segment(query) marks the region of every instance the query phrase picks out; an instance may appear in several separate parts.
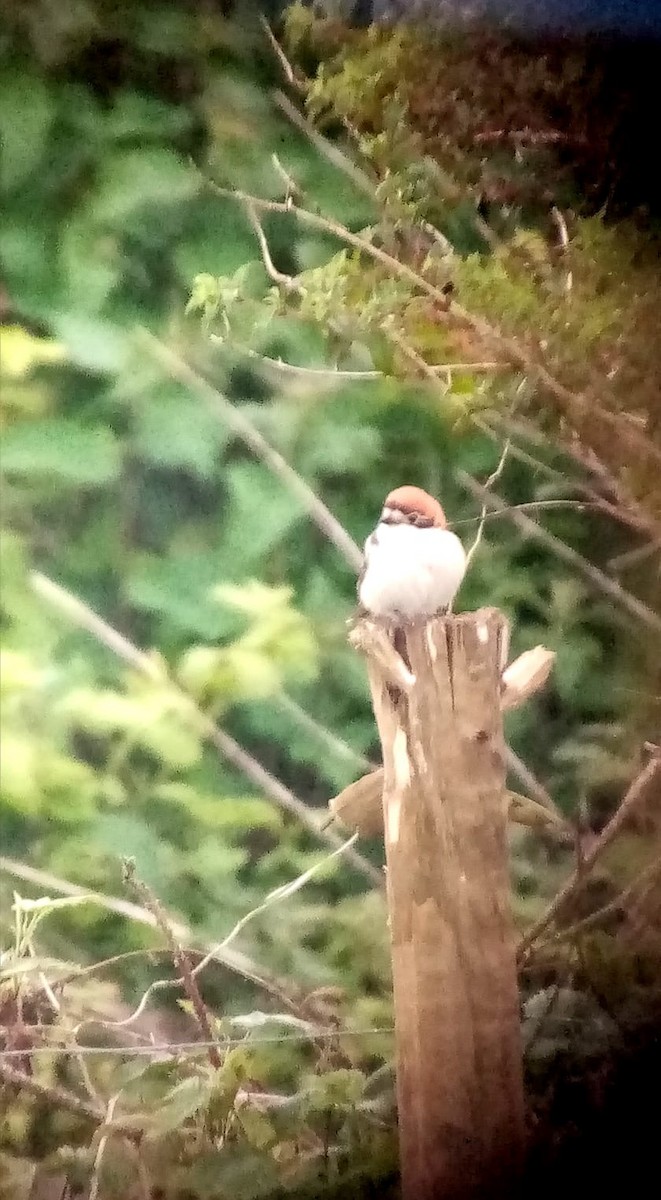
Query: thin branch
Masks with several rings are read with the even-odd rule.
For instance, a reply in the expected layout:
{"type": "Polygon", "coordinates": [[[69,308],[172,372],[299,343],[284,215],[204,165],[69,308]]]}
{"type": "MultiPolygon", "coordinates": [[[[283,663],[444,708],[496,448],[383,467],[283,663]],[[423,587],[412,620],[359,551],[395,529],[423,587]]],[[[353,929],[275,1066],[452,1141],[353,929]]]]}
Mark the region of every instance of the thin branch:
{"type": "Polygon", "coordinates": [[[555,144],[561,142],[569,142],[573,144],[584,144],[585,138],[580,135],[569,135],[563,132],[551,129],[547,130],[537,130],[527,127],[521,129],[513,130],[499,129],[483,131],[474,135],[474,140],[477,144],[509,140],[517,143],[533,145],[538,144],[555,144]]]}
{"type": "Polygon", "coordinates": [[[301,287],[294,277],[279,271],[275,266],[273,262],[265,233],[254,206],[251,202],[246,202],[245,209],[258,241],[265,269],[271,280],[288,292],[300,293],[301,287]]]}
{"type": "MultiPolygon", "coordinates": [[[[483,317],[468,311],[454,300],[450,303],[442,289],[431,283],[416,271],[364,237],[349,230],[338,221],[294,204],[257,197],[204,180],[217,194],[243,204],[252,203],[258,210],[293,214],[303,224],[334,236],[380,263],[390,274],[407,281],[414,290],[425,294],[435,302],[437,319],[470,329],[481,339],[500,349],[506,360],[536,380],[558,401],[562,409],[574,417],[595,413],[596,399],[580,393],[575,393],[554,376],[544,363],[535,359],[525,346],[499,330],[483,317]]],[[[617,413],[599,406],[598,416],[618,434],[648,458],[661,462],[661,452],[638,430],[617,413]]]]}
{"type": "Polygon", "coordinates": [[[295,72],[293,67],[276,37],[269,22],[264,15],[260,15],[260,23],[264,31],[272,49],[278,60],[284,75],[288,83],[296,88],[300,91],[304,89],[304,85],[295,72]]]}
{"type": "MultiPolygon", "coordinates": [[[[366,173],[334,144],[324,137],[295,105],[285,93],[278,89],[272,93],[272,98],[290,122],[308,139],[312,146],[336,168],[343,172],[355,186],[371,199],[375,197],[376,183],[372,181],[366,173]]],[[[266,18],[262,15],[260,22],[288,84],[300,94],[306,93],[306,85],[303,79],[299,77],[266,18]]]]}
{"type": "Polygon", "coordinates": [[[624,889],[612,900],[597,910],[571,925],[556,931],[552,942],[565,941],[585,932],[599,925],[608,918],[624,911],[631,900],[638,901],[639,895],[646,896],[661,874],[661,861],[656,860],[651,863],[624,889]]]}
{"type": "Polygon", "coordinates": [[[313,146],[331,165],[344,173],[357,188],[371,199],[375,198],[376,185],[372,182],[367,174],[334,144],[322,135],[305,117],[282,91],[277,91],[273,93],[273,100],[296,128],[305,135],[313,146]]]}
{"type": "Polygon", "coordinates": [[[510,505],[506,505],[502,510],[483,513],[469,518],[461,518],[448,523],[448,527],[452,529],[482,521],[489,522],[505,517],[511,512],[536,513],[540,510],[546,510],[569,509],[575,512],[587,512],[598,508],[598,506],[590,502],[579,500],[568,499],[554,499],[533,501],[510,505]]]}
{"type": "MultiPolygon", "coordinates": [[[[288,206],[292,206],[295,200],[301,199],[302,191],[294,177],[289,173],[280,160],[276,152],[273,152],[271,156],[272,163],[276,171],[279,175],[284,185],[285,191],[285,200],[288,206]]],[[[301,290],[296,279],[296,291],[301,290]]]]}
{"type": "Polygon", "coordinates": [[[189,957],[175,933],[172,921],[158,897],[137,875],[133,862],[126,862],[125,867],[125,879],[141,899],[148,911],[152,912],[157,923],[168,943],[175,966],[179,972],[201,1034],[202,1039],[208,1043],[208,1057],[211,1067],[218,1070],[222,1065],[222,1059],[214,1039],[212,1028],[207,1009],[202,998],[189,957]]]}
{"type": "MultiPolygon", "coordinates": [[[[256,360],[261,364],[280,373],[309,378],[314,381],[328,380],[339,383],[346,381],[369,381],[396,378],[376,369],[343,369],[331,367],[311,367],[294,364],[262,355],[248,347],[238,346],[240,352],[256,360]]],[[[510,369],[505,365],[492,360],[480,362],[450,362],[430,365],[429,369],[436,376],[448,375],[454,372],[494,373],[510,369]]],[[[212,334],[210,339],[225,344],[226,338],[218,338],[212,334]]]]}
{"type": "Polygon", "coordinates": [[[357,573],[362,565],[362,552],[340,523],[307,483],[267,441],[246,416],[172,350],[143,329],[140,333],[141,343],[170,376],[178,380],[202,399],[248,446],[301,503],[304,510],[357,573]]]}
{"type": "MultiPolygon", "coordinates": [[[[31,577],[33,586],[39,595],[103,644],[107,646],[132,667],[143,670],[142,663],[150,665],[145,672],[151,680],[167,688],[178,701],[182,717],[187,716],[192,726],[218,750],[219,754],[245,775],[280,807],[294,816],[316,837],[337,849],[342,843],[333,832],[320,830],[315,814],[306,804],[268,771],[197,706],[194,700],[175,683],[167,673],[164,665],[158,668],[158,674],[154,675],[154,664],[151,659],[126,639],[119,635],[86,604],[50,579],[34,571],[31,577]],[[126,645],[130,653],[125,657],[123,650],[126,645]],[[108,637],[109,631],[116,636],[108,637]]],[[[382,876],[361,854],[352,847],[347,850],[347,860],[373,884],[382,887],[382,876]]]]}
{"type": "MultiPolygon", "coordinates": [[[[154,915],[142,907],[123,899],[88,890],[77,884],[10,858],[0,856],[0,871],[23,880],[49,895],[54,892],[62,895],[86,897],[90,901],[105,910],[154,929],[158,928],[154,915]]],[[[257,966],[246,954],[229,947],[217,953],[216,958],[219,964],[231,970],[263,989],[267,994],[286,999],[292,997],[295,989],[288,981],[281,981],[272,976],[264,968],[257,966]]],[[[206,956],[211,949],[208,944],[201,949],[194,949],[195,936],[188,927],[179,922],[173,922],[173,929],[178,939],[189,947],[194,953],[206,956]]],[[[131,951],[78,970],[76,976],[91,973],[128,956],[159,953],[159,949],[131,951]]]]}
{"type": "Polygon", "coordinates": [[[540,526],[527,515],[507,506],[498,496],[488,491],[464,470],[458,470],[456,477],[469,493],[495,511],[506,515],[527,536],[532,537],[581,574],[593,589],[609,596],[631,615],[657,632],[661,632],[661,618],[649,607],[625,590],[619,583],[608,576],[559,539],[540,526]]]}
{"type": "Polygon", "coordinates": [[[280,692],[277,698],[278,705],[286,713],[303,729],[319,740],[332,755],[361,769],[370,769],[371,765],[363,755],[356,751],[347,743],[313,718],[302,706],[284,692],[280,692]]]}
{"type": "MultiPolygon", "coordinates": [[[[98,1200],[100,1183],[100,1174],[102,1163],[108,1140],[108,1133],[105,1133],[100,1137],[94,1161],[92,1176],[89,1189],[88,1200],[98,1200]]],[[[107,1126],[111,1124],[113,1119],[115,1109],[119,1096],[119,1092],[110,1098],[108,1102],[105,1116],[104,1125],[107,1126]]]]}
{"type": "Polygon", "coordinates": [[[371,381],[386,378],[380,370],[350,370],[327,367],[317,368],[288,363],[280,359],[274,359],[259,353],[246,347],[240,347],[241,352],[265,366],[281,374],[291,375],[308,379],[312,382],[320,382],[326,380],[339,384],[348,381],[371,381]]]}
{"type": "MultiPolygon", "coordinates": [[[[625,486],[598,457],[592,450],[588,450],[574,438],[567,438],[555,433],[555,449],[559,450],[585,471],[611,496],[615,503],[611,508],[611,515],[621,522],[638,531],[654,538],[659,538],[660,526],[658,520],[645,511],[625,486]]],[[[514,420],[492,411],[490,421],[503,425],[508,435],[516,434],[529,444],[548,450],[549,446],[548,437],[522,416],[514,420]]],[[[593,487],[579,484],[586,494],[590,493],[593,499],[601,501],[602,507],[608,504],[593,487]]],[[[538,463],[547,472],[553,469],[538,463]]]]}
{"type": "Polygon", "coordinates": [[[650,760],[633,782],[617,810],[592,847],[584,857],[579,869],[575,870],[540,918],[527,932],[521,940],[518,950],[519,957],[524,955],[551,924],[555,922],[577,890],[582,884],[586,875],[620,831],[635,809],[646,796],[647,789],[661,771],[661,758],[654,757],[650,760]]]}
{"type": "Polygon", "coordinates": [[[661,552],[661,540],[655,540],[641,546],[618,555],[609,560],[608,564],[610,568],[619,572],[637,566],[640,562],[653,555],[661,552]]]}
{"type": "Polygon", "coordinates": [[[559,809],[550,794],[543,786],[527,766],[511,748],[506,745],[504,752],[505,761],[508,768],[530,794],[535,801],[552,812],[559,813],[559,809]]]}
{"type": "MultiPolygon", "coordinates": [[[[218,952],[225,950],[244,928],[258,916],[274,905],[279,903],[302,888],[308,881],[331,861],[354,846],[359,835],[355,834],[345,841],[338,839],[340,845],[293,880],[269,893],[263,902],[239,919],[228,935],[220,942],[215,945],[195,967],[190,974],[195,978],[203,971],[216,956],[218,952]]],[[[150,998],[156,991],[184,986],[185,982],[183,977],[177,978],[164,978],[153,982],[145,991],[134,1011],[126,1018],[116,1021],[104,1021],[105,1027],[124,1028],[135,1022],[145,1011],[150,998]]]]}
{"type": "MultiPolygon", "coordinates": [[[[468,551],[466,558],[466,567],[469,567],[478,549],[481,542],[488,513],[488,507],[485,499],[483,505],[478,527],[474,540],[468,551]]],[[[495,470],[491,473],[483,486],[487,492],[501,477],[505,468],[510,448],[509,438],[505,443],[495,470]]]]}
{"type": "Polygon", "coordinates": [[[19,1089],[40,1100],[45,1101],[54,1108],[59,1108],[69,1112],[74,1116],[92,1121],[96,1124],[104,1121],[104,1111],[81,1099],[74,1094],[58,1085],[42,1083],[35,1078],[13,1068],[0,1060],[0,1079],[8,1086],[19,1089]]]}
{"type": "MultiPolygon", "coordinates": [[[[522,437],[526,435],[515,429],[513,423],[509,421],[507,439],[510,443],[510,457],[522,462],[545,475],[550,480],[561,481],[565,489],[570,488],[575,489],[588,498],[592,508],[631,528],[641,531],[641,523],[635,514],[607,500],[585,482],[568,478],[562,471],[549,465],[512,442],[512,435],[518,431],[522,437]]],[[[503,439],[490,425],[488,421],[474,413],[471,418],[473,424],[496,444],[501,444],[503,439]]],[[[544,444],[540,435],[539,442],[544,444]]]]}

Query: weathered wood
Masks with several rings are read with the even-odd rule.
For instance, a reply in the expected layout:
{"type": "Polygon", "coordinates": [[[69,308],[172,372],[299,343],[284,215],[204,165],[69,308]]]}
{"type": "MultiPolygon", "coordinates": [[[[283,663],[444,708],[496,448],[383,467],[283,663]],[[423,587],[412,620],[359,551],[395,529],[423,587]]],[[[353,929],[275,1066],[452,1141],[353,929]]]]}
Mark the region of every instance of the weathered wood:
{"type": "MultiPolygon", "coordinates": [[[[375,837],[383,833],[383,788],[384,768],[377,768],[349,785],[329,801],[328,806],[332,818],[346,828],[359,833],[362,837],[375,837]]],[[[570,826],[554,811],[521,794],[507,790],[505,796],[509,821],[527,827],[556,833],[564,841],[572,835],[570,826]]]]}
{"type": "Polygon", "coordinates": [[[397,1044],[397,1085],[403,1200],[510,1200],[515,1192],[523,1149],[523,1101],[521,1051],[514,932],[510,910],[500,678],[505,621],[497,610],[484,610],[406,628],[397,634],[416,682],[407,693],[394,691],[382,668],[383,656],[370,653],[374,624],[363,620],[353,640],[367,657],[374,709],[383,750],[384,772],[383,802],[397,1044]]]}
{"type": "MultiPolygon", "coordinates": [[[[358,832],[365,837],[373,837],[383,833],[383,813],[382,798],[384,771],[380,766],[350,784],[328,802],[330,816],[346,827],[358,832]]],[[[503,671],[500,683],[500,702],[503,712],[517,707],[544,686],[550,674],[556,655],[542,646],[537,646],[524,652],[503,671]]],[[[566,832],[566,824],[557,812],[545,807],[526,796],[508,791],[507,800],[509,820],[522,825],[537,828],[554,828],[566,832]]],[[[374,642],[378,645],[382,665],[392,685],[402,680],[407,693],[416,682],[387,639],[387,635],[370,623],[366,625],[370,642],[370,656],[374,658],[374,642]],[[384,641],[389,652],[384,654],[384,641]],[[392,662],[394,657],[399,665],[392,662]]],[[[362,635],[358,627],[352,637],[355,647],[360,650],[362,635]]]]}

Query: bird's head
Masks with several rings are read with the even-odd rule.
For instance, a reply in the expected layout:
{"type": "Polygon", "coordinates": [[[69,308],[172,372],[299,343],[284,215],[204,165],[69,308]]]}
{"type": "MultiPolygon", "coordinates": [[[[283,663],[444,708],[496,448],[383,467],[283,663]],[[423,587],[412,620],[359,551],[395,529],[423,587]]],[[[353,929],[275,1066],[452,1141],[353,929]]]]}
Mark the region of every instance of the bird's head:
{"type": "Polygon", "coordinates": [[[447,528],[447,522],[443,508],[437,500],[420,488],[407,485],[393,490],[386,498],[380,519],[381,523],[392,525],[409,525],[420,528],[447,528]]]}

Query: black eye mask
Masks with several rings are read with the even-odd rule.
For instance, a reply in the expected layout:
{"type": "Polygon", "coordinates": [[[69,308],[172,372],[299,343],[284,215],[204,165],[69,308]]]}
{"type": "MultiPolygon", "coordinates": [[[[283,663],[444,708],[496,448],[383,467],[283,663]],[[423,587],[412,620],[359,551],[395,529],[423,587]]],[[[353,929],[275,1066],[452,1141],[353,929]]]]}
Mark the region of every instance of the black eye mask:
{"type": "Polygon", "coordinates": [[[409,512],[405,512],[401,510],[396,510],[395,512],[391,512],[389,516],[385,518],[384,523],[393,525],[406,524],[420,528],[428,528],[434,525],[433,519],[414,510],[409,512]]]}

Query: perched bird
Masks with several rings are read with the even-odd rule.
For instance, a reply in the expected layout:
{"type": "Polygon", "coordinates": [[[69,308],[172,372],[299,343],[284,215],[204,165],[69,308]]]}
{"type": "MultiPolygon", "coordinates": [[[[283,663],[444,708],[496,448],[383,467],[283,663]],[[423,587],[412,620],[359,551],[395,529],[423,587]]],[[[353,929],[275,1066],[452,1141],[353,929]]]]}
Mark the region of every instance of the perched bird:
{"type": "Polygon", "coordinates": [[[404,623],[427,618],[450,608],[466,571],[466,555],[460,539],[448,529],[444,512],[439,502],[419,487],[403,486],[391,492],[387,497],[376,528],[366,541],[364,549],[364,563],[358,585],[358,597],[362,609],[377,617],[389,618],[404,623]]]}

